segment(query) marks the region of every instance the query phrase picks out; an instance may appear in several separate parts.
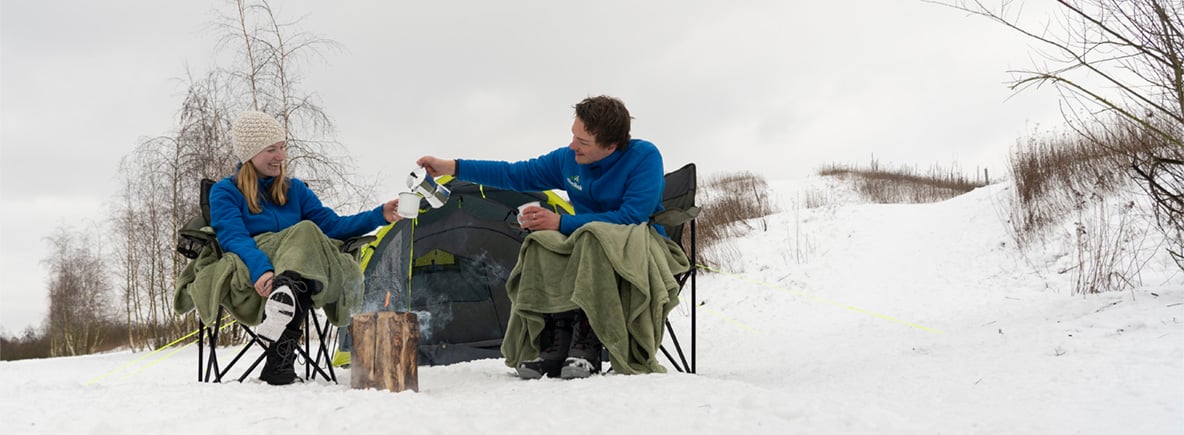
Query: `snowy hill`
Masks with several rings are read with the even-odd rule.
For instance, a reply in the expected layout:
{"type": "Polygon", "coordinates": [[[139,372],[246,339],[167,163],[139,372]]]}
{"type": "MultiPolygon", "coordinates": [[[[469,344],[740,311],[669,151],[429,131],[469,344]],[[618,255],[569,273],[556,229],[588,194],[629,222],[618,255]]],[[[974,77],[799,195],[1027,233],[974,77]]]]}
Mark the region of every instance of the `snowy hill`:
{"type": "MultiPolygon", "coordinates": [[[[1184,277],[1165,257],[1149,262],[1142,286],[1128,292],[1071,297],[1062,244],[1048,243],[1042,252],[1021,254],[1013,246],[999,212],[1007,186],[993,185],[941,203],[916,205],[863,205],[832,179],[813,178],[770,183],[781,211],[732,244],[727,272],[699,276],[698,375],[601,376],[583,380],[520,381],[498,359],[441,367],[420,367],[419,393],[350,390],[347,369],[340,385],[317,382],[275,388],[256,381],[208,385],[195,382],[195,349],[191,346],[166,359],[128,353],[0,363],[0,433],[442,433],[553,433],[576,434],[683,433],[1034,433],[1184,433],[1184,277]],[[833,205],[810,209],[797,206],[806,195],[831,197],[833,205]]],[[[671,314],[679,325],[687,321],[689,302],[671,314]]]]}

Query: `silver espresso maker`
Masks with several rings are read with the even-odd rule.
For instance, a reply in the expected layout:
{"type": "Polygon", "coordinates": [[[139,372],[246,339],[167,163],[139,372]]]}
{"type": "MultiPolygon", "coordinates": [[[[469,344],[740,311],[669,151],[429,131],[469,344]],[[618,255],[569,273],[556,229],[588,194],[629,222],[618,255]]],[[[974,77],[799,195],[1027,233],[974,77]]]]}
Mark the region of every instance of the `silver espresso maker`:
{"type": "Polygon", "coordinates": [[[415,193],[426,199],[432,208],[441,208],[447,201],[450,194],[450,190],[444,186],[438,183],[431,177],[427,173],[422,167],[411,172],[407,180],[407,185],[410,190],[415,193]]]}

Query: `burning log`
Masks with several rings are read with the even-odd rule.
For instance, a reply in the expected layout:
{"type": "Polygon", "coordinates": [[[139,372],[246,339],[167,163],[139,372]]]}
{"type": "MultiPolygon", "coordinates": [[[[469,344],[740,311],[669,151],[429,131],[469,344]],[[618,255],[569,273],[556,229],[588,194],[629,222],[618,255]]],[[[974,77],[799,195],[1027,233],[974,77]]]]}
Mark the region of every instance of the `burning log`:
{"type": "Polygon", "coordinates": [[[393,392],[400,392],[408,389],[418,392],[417,355],[419,332],[417,316],[413,313],[384,311],[354,315],[351,320],[350,331],[352,342],[350,370],[351,387],[357,389],[386,389],[393,392]]]}

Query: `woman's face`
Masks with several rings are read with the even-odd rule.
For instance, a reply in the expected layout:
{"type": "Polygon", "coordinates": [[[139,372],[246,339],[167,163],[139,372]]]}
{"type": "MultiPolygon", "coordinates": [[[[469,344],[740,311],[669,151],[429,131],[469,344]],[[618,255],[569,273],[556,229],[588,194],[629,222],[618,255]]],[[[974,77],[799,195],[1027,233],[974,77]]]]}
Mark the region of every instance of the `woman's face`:
{"type": "Polygon", "coordinates": [[[286,141],[280,141],[266,148],[253,157],[251,161],[257,171],[261,176],[268,177],[280,176],[286,157],[286,141]]]}

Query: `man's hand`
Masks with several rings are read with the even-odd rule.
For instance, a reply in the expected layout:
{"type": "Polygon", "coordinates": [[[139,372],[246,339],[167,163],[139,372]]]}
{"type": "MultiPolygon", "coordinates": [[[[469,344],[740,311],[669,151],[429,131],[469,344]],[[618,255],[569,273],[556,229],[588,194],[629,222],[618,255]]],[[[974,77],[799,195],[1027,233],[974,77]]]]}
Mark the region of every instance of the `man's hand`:
{"type": "Polygon", "coordinates": [[[415,161],[417,165],[424,168],[431,177],[437,177],[445,175],[455,175],[456,171],[456,160],[450,159],[443,159],[432,156],[425,156],[415,161]]]}
{"type": "Polygon", "coordinates": [[[533,231],[548,230],[559,230],[561,217],[555,212],[539,206],[531,206],[524,209],[520,215],[522,228],[533,231]]]}

